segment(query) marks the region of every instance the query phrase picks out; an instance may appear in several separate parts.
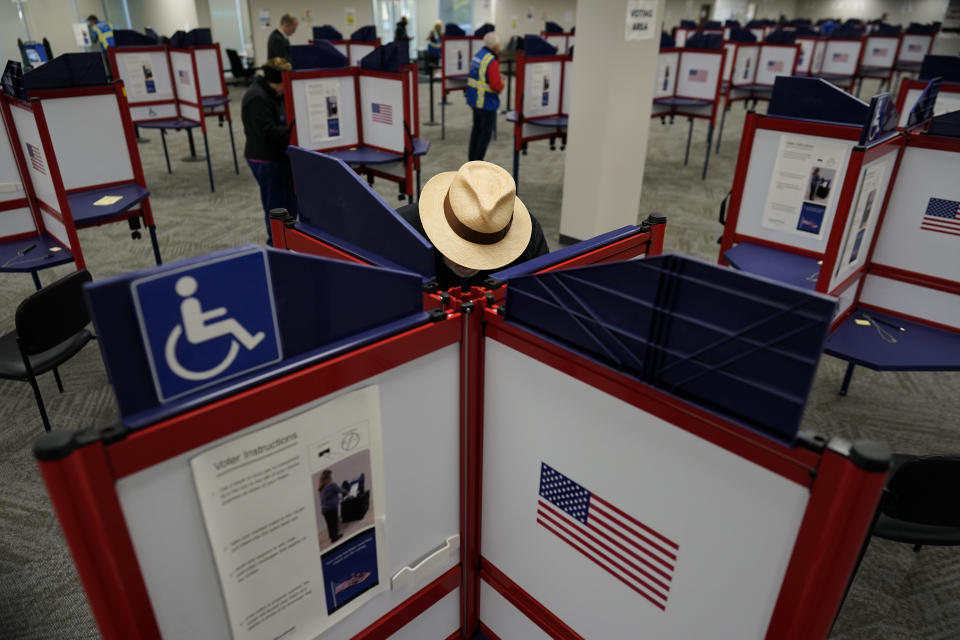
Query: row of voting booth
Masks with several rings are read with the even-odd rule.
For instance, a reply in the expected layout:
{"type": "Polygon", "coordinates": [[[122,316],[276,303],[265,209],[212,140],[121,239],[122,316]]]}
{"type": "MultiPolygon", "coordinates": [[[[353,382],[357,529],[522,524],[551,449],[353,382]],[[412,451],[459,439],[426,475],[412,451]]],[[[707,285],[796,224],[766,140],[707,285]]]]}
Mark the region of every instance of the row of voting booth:
{"type": "Polygon", "coordinates": [[[122,83],[108,83],[99,53],[65,54],[23,75],[19,63],[8,63],[3,75],[3,94],[0,102],[3,124],[0,152],[0,271],[32,273],[36,287],[40,287],[37,271],[72,261],[81,269],[86,265],[77,230],[127,220],[138,238],[141,221],[148,229],[157,265],[161,262],[153,216],[122,83]]]}
{"type": "Polygon", "coordinates": [[[747,114],[721,249],[721,262],[806,289],[827,294],[839,300],[825,352],[850,362],[840,391],[845,394],[856,363],[878,370],[948,370],[960,368],[960,275],[955,258],[960,236],[960,188],[955,177],[960,174],[960,112],[932,117],[940,79],[931,80],[909,110],[903,131],[895,129],[899,119],[889,94],[874,96],[870,105],[820,80],[778,77],[768,115],[747,114]]]}
{"type": "Polygon", "coordinates": [[[330,25],[325,25],[312,28],[313,39],[310,44],[325,40],[346,58],[349,66],[353,67],[360,66],[360,60],[382,44],[376,34],[375,27],[371,26],[362,27],[354,32],[349,39],[344,39],[341,32],[330,25]]]}
{"type": "Polygon", "coordinates": [[[653,219],[513,267],[468,291],[429,288],[433,249],[340,159],[302,149],[290,149],[302,220],[273,217],[275,248],[242,247],[93,283],[85,291],[122,421],[105,431],[53,432],[38,440],[34,452],[101,632],[105,638],[470,638],[479,629],[492,638],[630,638],[640,628],[659,638],[724,637],[825,638],[844,594],[886,477],[890,456],[879,446],[800,434],[797,428],[836,303],[825,296],[679,256],[661,255],[665,220],[653,219]],[[318,492],[330,478],[365,497],[365,514],[342,511],[340,533],[334,536],[318,492]],[[195,315],[215,307],[224,312],[187,341],[195,315]],[[302,188],[322,174],[330,189],[302,188]],[[595,594],[599,607],[583,607],[583,593],[595,594]]]}
{"type": "Polygon", "coordinates": [[[172,172],[165,132],[186,130],[191,144],[191,157],[199,160],[194,151],[193,129],[198,129],[202,136],[211,192],[215,190],[214,177],[208,138],[207,117],[216,116],[228,125],[235,172],[239,173],[228,95],[219,45],[213,43],[209,36],[209,29],[199,29],[204,37],[190,40],[198,43],[180,47],[156,43],[153,38],[130,31],[120,34],[118,46],[107,49],[112,76],[124,82],[131,120],[141,129],[160,129],[168,174],[172,172]]]}

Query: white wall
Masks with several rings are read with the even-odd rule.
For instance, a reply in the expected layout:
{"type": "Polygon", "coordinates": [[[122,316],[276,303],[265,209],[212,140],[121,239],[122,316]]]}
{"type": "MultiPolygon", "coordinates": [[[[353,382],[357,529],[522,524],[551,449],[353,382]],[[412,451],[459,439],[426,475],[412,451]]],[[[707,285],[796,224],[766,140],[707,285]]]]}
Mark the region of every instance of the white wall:
{"type": "MultiPolygon", "coordinates": [[[[801,17],[808,17],[797,14],[798,0],[712,0],[713,10],[712,18],[719,20],[727,19],[731,15],[738,13],[745,12],[747,5],[752,4],[756,7],[754,17],[758,19],[764,18],[777,19],[782,15],[788,18],[801,17]]],[[[679,25],[681,19],[696,20],[699,14],[700,4],[706,4],[709,0],[666,0],[663,18],[663,25],[667,31],[679,25]]]]}
{"type": "MultiPolygon", "coordinates": [[[[70,52],[79,52],[84,50],[76,44],[71,26],[76,20],[72,3],[67,0],[31,0],[23,4],[24,17],[33,40],[41,41],[45,36],[50,42],[54,55],[70,52]]],[[[16,6],[8,0],[1,0],[0,5],[0,52],[4,56],[0,61],[4,66],[7,60],[21,60],[16,40],[25,38],[23,27],[19,19],[16,6]]],[[[86,16],[92,13],[102,16],[102,10],[99,0],[76,0],[77,10],[81,21],[85,22],[86,16]]]]}
{"type": "MultiPolygon", "coordinates": [[[[162,35],[169,36],[179,30],[188,31],[199,27],[197,4],[196,0],[127,0],[133,29],[142,33],[145,27],[149,26],[162,35]]],[[[206,11],[206,22],[209,26],[209,8],[204,2],[204,7],[206,11]]]]}
{"type": "MultiPolygon", "coordinates": [[[[521,36],[529,34],[537,35],[543,30],[546,21],[558,22],[566,31],[575,26],[577,6],[576,0],[496,0],[495,13],[495,24],[497,32],[505,44],[513,35],[521,36]],[[529,11],[533,6],[533,13],[529,11]]],[[[611,0],[584,0],[585,4],[604,2],[611,0]]],[[[475,0],[476,3],[484,0],[475,0]]]]}
{"type": "Polygon", "coordinates": [[[889,13],[888,23],[901,24],[905,27],[911,22],[926,23],[943,20],[947,5],[947,0],[913,0],[909,1],[895,0],[797,0],[797,10],[801,16],[814,18],[825,17],[856,18],[870,20],[878,18],[885,12],[889,13]]]}
{"type": "Polygon", "coordinates": [[[253,36],[256,64],[261,64],[266,60],[267,39],[284,13],[290,13],[300,19],[300,26],[290,39],[292,44],[306,44],[312,37],[312,27],[329,24],[339,30],[346,38],[354,31],[362,26],[373,24],[372,5],[371,0],[323,0],[319,3],[291,0],[246,0],[248,4],[253,36]],[[262,9],[270,10],[271,25],[266,29],[261,27],[259,16],[262,9]],[[356,21],[351,27],[346,24],[346,8],[355,9],[356,21]],[[310,9],[312,24],[305,24],[305,9],[310,9]]]}

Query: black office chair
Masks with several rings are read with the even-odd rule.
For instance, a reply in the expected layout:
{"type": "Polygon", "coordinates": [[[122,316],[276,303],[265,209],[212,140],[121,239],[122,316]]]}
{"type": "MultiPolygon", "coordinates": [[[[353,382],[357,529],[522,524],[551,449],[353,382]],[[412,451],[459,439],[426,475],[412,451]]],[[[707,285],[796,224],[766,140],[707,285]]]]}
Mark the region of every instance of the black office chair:
{"type": "Polygon", "coordinates": [[[229,61],[231,74],[236,82],[244,82],[248,85],[250,85],[257,70],[255,67],[247,68],[244,64],[237,51],[232,49],[225,49],[229,61]]]}
{"type": "Polygon", "coordinates": [[[894,470],[887,483],[872,534],[885,539],[914,545],[914,551],[919,551],[923,545],[944,546],[960,545],[960,455],[917,456],[901,454],[894,456],[894,470]]]}
{"type": "Polygon", "coordinates": [[[86,327],[90,320],[83,294],[83,285],[93,279],[87,270],[79,270],[70,274],[36,292],[21,302],[15,314],[15,331],[0,337],[0,378],[27,381],[32,385],[45,430],[51,429],[36,377],[52,370],[59,390],[64,391],[57,367],[76,355],[93,337],[86,327]]]}

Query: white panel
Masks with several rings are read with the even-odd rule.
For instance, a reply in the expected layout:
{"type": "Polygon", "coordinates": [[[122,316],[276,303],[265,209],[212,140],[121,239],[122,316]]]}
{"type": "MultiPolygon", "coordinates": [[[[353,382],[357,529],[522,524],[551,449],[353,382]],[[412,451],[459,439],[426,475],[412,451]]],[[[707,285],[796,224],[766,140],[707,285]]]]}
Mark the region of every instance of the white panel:
{"type": "Polygon", "coordinates": [[[853,283],[839,295],[837,309],[833,317],[837,317],[852,306],[856,300],[856,294],[858,289],[860,277],[853,283]]]}
{"type": "Polygon", "coordinates": [[[830,280],[828,291],[839,285],[855,270],[866,262],[867,254],[876,232],[881,208],[889,188],[897,153],[891,152],[863,166],[854,193],[854,198],[846,228],[841,243],[838,259],[838,263],[830,280]],[[863,187],[864,178],[869,170],[876,178],[873,182],[877,183],[875,190],[863,187]]]}
{"type": "Polygon", "coordinates": [[[678,73],[676,95],[682,97],[712,100],[716,98],[721,73],[722,53],[702,53],[684,52],[680,58],[680,68],[678,73]]]}
{"type": "Polygon", "coordinates": [[[194,49],[193,53],[196,63],[201,95],[202,97],[219,96],[224,95],[220,65],[218,61],[219,53],[218,47],[211,49],[194,49]]]}
{"type": "Polygon", "coordinates": [[[183,103],[179,105],[180,114],[183,119],[195,121],[199,123],[201,119],[200,109],[183,103]]]}
{"type": "Polygon", "coordinates": [[[909,115],[911,110],[922,93],[923,89],[909,89],[907,92],[904,100],[903,111],[900,115],[900,119],[898,125],[900,127],[906,127],[909,115]]]}
{"type": "Polygon", "coordinates": [[[45,210],[41,210],[41,216],[46,232],[61,242],[66,248],[71,248],[71,244],[68,237],[65,227],[62,222],[45,210]]]}
{"type": "Polygon", "coordinates": [[[567,40],[567,51],[569,54],[569,52],[574,46],[575,35],[570,35],[567,40]]]}
{"type": "Polygon", "coordinates": [[[825,53],[828,41],[819,39],[814,42],[814,48],[812,56],[812,60],[808,72],[811,75],[816,75],[821,73],[823,65],[825,53]]]}
{"type": "Polygon", "coordinates": [[[816,41],[815,39],[799,38],[795,41],[800,47],[800,53],[796,68],[796,73],[805,73],[809,72],[813,55],[813,52],[816,41]]]}
{"type": "Polygon", "coordinates": [[[676,80],[679,58],[679,52],[675,52],[658,53],[657,62],[657,72],[655,78],[655,87],[654,98],[667,97],[675,95],[676,80]]]}
{"type": "Polygon", "coordinates": [[[483,38],[471,38],[469,41],[469,51],[471,59],[483,46],[483,38]]]}
{"type": "MultiPolygon", "coordinates": [[[[230,635],[224,604],[188,460],[202,451],[369,384],[380,384],[387,515],[384,529],[390,575],[430,553],[450,536],[459,533],[459,430],[459,347],[452,345],[292,411],[166,461],[118,481],[116,488],[162,636],[167,639],[227,639],[230,635]],[[430,411],[423,411],[424,389],[430,389],[430,411]]],[[[456,564],[455,557],[449,563],[421,581],[377,597],[325,633],[324,640],[347,640],[456,564]]]]}
{"type": "Polygon", "coordinates": [[[24,207],[0,212],[0,238],[36,231],[36,226],[30,211],[28,207],[24,207]]]}
{"type": "Polygon", "coordinates": [[[174,51],[170,51],[170,57],[173,80],[178,101],[199,104],[192,61],[192,56],[188,53],[174,51]]]}
{"type": "Polygon", "coordinates": [[[918,317],[955,328],[960,328],[960,296],[951,293],[873,275],[867,275],[860,299],[861,303],[873,305],[914,317],[918,317]]]}
{"type": "Polygon", "coordinates": [[[854,76],[863,42],[859,41],[829,40],[826,45],[820,73],[829,75],[854,76]]]}
{"type": "Polygon", "coordinates": [[[524,118],[558,114],[560,107],[560,95],[561,91],[560,80],[563,61],[539,62],[532,61],[526,61],[524,72],[524,118]]]}
{"type": "Polygon", "coordinates": [[[458,588],[448,594],[430,608],[395,633],[389,636],[389,640],[422,640],[433,639],[442,640],[451,636],[460,628],[459,609],[460,590],[458,588]]]}
{"type": "Polygon", "coordinates": [[[0,202],[20,199],[26,197],[19,171],[14,154],[13,148],[5,127],[0,125],[0,202]]]}
{"type": "Polygon", "coordinates": [[[175,95],[171,80],[170,68],[167,55],[165,50],[135,53],[129,52],[125,53],[119,48],[115,54],[119,78],[124,81],[128,102],[132,104],[140,102],[149,102],[174,99],[175,95]]]}
{"type": "Polygon", "coordinates": [[[743,85],[751,85],[755,83],[756,69],[759,57],[760,47],[757,45],[743,44],[737,47],[736,58],[733,65],[733,73],[731,79],[732,86],[743,85]]]}
{"type": "Polygon", "coordinates": [[[760,49],[760,56],[757,65],[756,84],[767,85],[773,85],[777,76],[788,76],[792,75],[794,63],[797,53],[797,49],[793,47],[763,45],[760,49]]]}
{"type": "Polygon", "coordinates": [[[342,43],[338,43],[333,45],[344,57],[348,57],[348,46],[346,42],[342,43]]]}
{"type": "Polygon", "coordinates": [[[573,61],[565,61],[563,64],[563,82],[562,97],[560,107],[560,114],[569,115],[571,101],[570,94],[572,84],[573,72],[573,61]]]}
{"type": "Polygon", "coordinates": [[[874,263],[960,282],[960,261],[956,258],[960,250],[960,236],[920,229],[930,197],[951,201],[960,202],[960,153],[918,148],[908,146],[905,150],[879,235],[873,259],[874,263]]]}
{"type": "MultiPolygon", "coordinates": [[[[789,245],[817,253],[824,253],[830,233],[839,197],[833,197],[829,206],[825,212],[821,228],[821,240],[814,235],[800,234],[763,227],[761,223],[765,204],[769,190],[781,137],[784,135],[817,141],[816,136],[802,136],[761,129],[756,131],[752,148],[738,217],[737,232],[743,234],[789,245]]],[[[833,184],[839,186],[843,184],[849,157],[849,151],[856,143],[849,141],[819,138],[847,148],[842,165],[838,170],[833,184]]]]}
{"type": "MultiPolygon", "coordinates": [[[[960,110],[960,92],[951,91],[942,85],[934,105],[934,116],[937,116],[955,111],[960,110]]],[[[905,97],[903,111],[900,116],[899,127],[905,127],[908,119],[909,113],[922,93],[923,89],[909,89],[905,97]]]]}
{"type": "Polygon", "coordinates": [[[130,111],[131,117],[134,122],[138,122],[147,120],[166,119],[176,119],[178,116],[177,105],[173,102],[159,105],[140,106],[138,107],[131,106],[130,111]]]}
{"type": "Polygon", "coordinates": [[[762,28],[750,28],[749,30],[756,38],[758,42],[763,42],[765,38],[765,30],[762,28]]]}
{"type": "Polygon", "coordinates": [[[685,28],[679,28],[676,30],[675,41],[676,47],[681,48],[685,46],[687,38],[696,31],[691,29],[685,28]]]}
{"type": "MultiPolygon", "coordinates": [[[[11,106],[11,112],[21,147],[20,151],[25,161],[36,198],[56,211],[60,211],[57,195],[50,172],[50,163],[56,159],[47,158],[41,142],[39,131],[33,113],[16,106],[11,106]],[[34,149],[35,153],[39,153],[38,161],[34,163],[28,150],[28,145],[34,149]]],[[[89,156],[86,161],[89,162],[89,156]]]]}
{"type": "Polygon", "coordinates": [[[870,67],[891,68],[895,61],[899,39],[898,37],[870,36],[865,41],[863,54],[861,65],[870,67]]]}
{"type": "Polygon", "coordinates": [[[544,38],[549,44],[557,48],[557,55],[564,55],[566,52],[566,37],[561,34],[556,34],[552,35],[548,35],[544,38]]]}
{"type": "Polygon", "coordinates": [[[900,62],[922,63],[923,59],[930,49],[932,39],[932,35],[924,35],[904,34],[902,40],[898,60],[900,62]]]}
{"type": "MultiPolygon", "coordinates": [[[[528,124],[524,124],[522,128],[522,136],[525,138],[533,136],[537,136],[547,134],[552,134],[557,132],[558,127],[547,127],[528,124]]],[[[559,132],[555,137],[559,137],[559,132]]]]}
{"type": "Polygon", "coordinates": [[[461,40],[445,40],[443,44],[443,63],[444,75],[448,77],[465,76],[469,74],[471,60],[470,45],[471,40],[461,40]]]}
{"type": "Polygon", "coordinates": [[[724,45],[725,54],[724,67],[722,78],[723,82],[728,82],[731,80],[731,76],[733,69],[733,64],[736,53],[735,52],[738,47],[737,43],[731,42],[726,42],[724,45]]]}
{"type": "Polygon", "coordinates": [[[42,100],[46,121],[57,159],[64,188],[68,190],[113,182],[133,180],[134,175],[117,97],[113,93],[105,95],[86,96],[42,100]],[[96,161],[91,163],[91,152],[96,149],[96,161]]]}
{"type": "Polygon", "coordinates": [[[350,56],[349,57],[349,65],[355,67],[360,66],[361,59],[373,51],[377,47],[372,44],[361,44],[351,43],[349,47],[350,56]]]}
{"type": "Polygon", "coordinates": [[[363,143],[402,153],[404,149],[403,96],[403,81],[399,80],[361,76],[359,80],[360,91],[363,143]],[[380,112],[376,117],[372,110],[376,104],[380,112]]]}
{"type": "Polygon", "coordinates": [[[528,640],[549,640],[550,636],[541,629],[484,581],[480,583],[479,620],[500,638],[510,638],[528,640]]]}
{"type": "Polygon", "coordinates": [[[635,638],[640,628],[644,637],[663,639],[718,638],[763,638],[775,604],[809,497],[808,489],[499,343],[487,339],[485,357],[484,455],[482,540],[484,557],[585,638],[635,638]],[[541,464],[546,463],[607,502],[679,544],[665,611],[657,608],[536,522],[541,464]]]}
{"type": "Polygon", "coordinates": [[[311,137],[309,109],[307,98],[307,88],[331,80],[330,78],[312,79],[293,79],[292,84],[292,95],[286,99],[293,99],[298,145],[312,150],[348,146],[354,146],[360,144],[358,127],[356,119],[356,89],[352,75],[332,78],[339,82],[339,101],[338,105],[339,121],[339,136],[332,138],[311,137]]]}

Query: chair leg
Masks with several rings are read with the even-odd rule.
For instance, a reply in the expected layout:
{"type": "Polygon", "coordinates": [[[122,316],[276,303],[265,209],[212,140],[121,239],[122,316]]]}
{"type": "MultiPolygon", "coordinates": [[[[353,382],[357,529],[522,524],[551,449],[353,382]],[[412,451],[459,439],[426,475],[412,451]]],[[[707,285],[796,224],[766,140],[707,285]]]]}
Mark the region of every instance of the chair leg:
{"type": "Polygon", "coordinates": [[[920,551],[922,547],[923,546],[919,544],[915,544],[913,548],[913,550],[915,553],[920,551]]]}
{"type": "Polygon", "coordinates": [[[53,373],[60,393],[63,393],[64,390],[62,382],[57,368],[53,368],[53,373]]]}
{"type": "Polygon", "coordinates": [[[31,375],[29,381],[33,389],[41,416],[44,428],[47,432],[51,430],[50,423],[46,412],[45,407],[40,390],[35,377],[31,375]]]}

